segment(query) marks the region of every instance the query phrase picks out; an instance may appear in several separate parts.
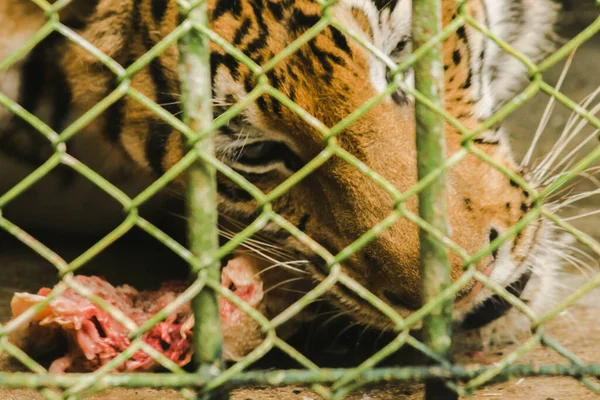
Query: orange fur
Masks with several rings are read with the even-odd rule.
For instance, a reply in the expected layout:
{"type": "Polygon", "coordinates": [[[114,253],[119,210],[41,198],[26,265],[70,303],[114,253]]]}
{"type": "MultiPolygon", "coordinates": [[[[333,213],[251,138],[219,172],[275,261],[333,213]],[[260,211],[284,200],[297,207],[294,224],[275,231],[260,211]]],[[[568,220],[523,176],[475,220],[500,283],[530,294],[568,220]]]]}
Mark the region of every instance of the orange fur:
{"type": "MultiPolygon", "coordinates": [[[[340,251],[394,211],[393,200],[380,186],[339,158],[334,157],[273,203],[273,210],[295,225],[306,217],[304,232],[333,252],[340,251]]],[[[358,44],[347,38],[351,53],[343,52],[337,45],[332,30],[324,30],[307,45],[282,61],[267,74],[271,84],[324,124],[331,128],[378,93],[371,82],[369,54],[358,44]],[[311,45],[325,51],[338,61],[329,65],[316,57],[311,45]]],[[[474,155],[468,155],[448,172],[448,207],[453,241],[471,254],[488,245],[490,229],[505,231],[523,217],[522,204],[530,205],[522,189],[510,184],[507,177],[474,155]]],[[[403,192],[417,183],[414,108],[410,102],[400,105],[387,98],[336,137],[339,145],[403,192]]],[[[403,217],[361,250],[347,259],[342,266],[345,272],[381,298],[386,299],[386,292],[393,293],[402,303],[394,305],[403,315],[421,306],[418,227],[403,217]]],[[[137,59],[175,28],[178,18],[176,0],[167,1],[163,18],[159,22],[152,18],[152,1],[101,0],[93,15],[80,17],[85,23],[79,34],[122,65],[137,59]]],[[[128,95],[124,100],[124,116],[117,144],[106,139],[107,112],[80,132],[96,144],[92,150],[106,155],[106,169],[116,174],[128,171],[133,175],[152,173],[145,147],[154,135],[154,114],[128,95]]],[[[211,21],[211,29],[227,41],[234,42],[246,18],[252,22],[238,46],[245,47],[264,36],[266,44],[254,58],[261,57],[259,64],[263,64],[297,38],[301,32],[295,32],[284,23],[294,9],[310,16],[320,14],[320,7],[315,2],[300,0],[284,11],[283,19],[274,18],[265,8],[262,18],[266,32],[260,28],[250,0],[240,0],[241,18],[227,12],[211,21]]],[[[255,102],[242,113],[242,121],[266,137],[281,137],[306,163],[324,148],[323,136],[292,111],[278,104],[276,99],[263,95],[264,110],[255,102]]],[[[55,49],[74,99],[73,105],[80,115],[103,99],[115,83],[115,75],[85,50],[70,42],[65,42],[55,49]]],[[[446,109],[469,129],[481,122],[474,116],[475,100],[467,83],[471,73],[469,44],[456,33],[444,42],[445,86],[446,109]]],[[[214,72],[214,81],[230,90],[216,95],[239,101],[246,91],[241,88],[247,82],[256,82],[249,69],[241,64],[234,70],[223,62],[214,72]]],[[[157,58],[170,94],[179,92],[177,47],[171,47],[157,58]]],[[[368,324],[385,327],[389,322],[370,307],[334,288],[340,304],[361,310],[355,316],[368,324]]],[[[153,101],[159,101],[160,93],[152,76],[151,65],[147,65],[131,78],[131,87],[153,101]]],[[[164,141],[166,152],[159,163],[165,171],[180,160],[185,150],[180,134],[171,129],[164,141]]],[[[372,39],[374,32],[365,13],[359,10],[347,10],[342,3],[333,9],[342,22],[356,26],[372,39]]],[[[250,219],[256,209],[256,201],[233,203],[221,199],[220,210],[223,214],[250,219]]],[[[499,146],[482,144],[477,146],[506,168],[521,173],[506,150],[499,146]]],[[[35,30],[42,24],[41,13],[29,14],[31,10],[12,8],[8,11],[0,6],[0,18],[27,13],[22,30],[35,30]]],[[[514,245],[514,254],[525,254],[535,240],[536,224],[526,228],[514,245]]],[[[452,126],[446,125],[448,156],[460,151],[462,137],[452,126]]],[[[314,255],[294,238],[286,237],[280,243],[314,260],[314,255]]],[[[443,22],[447,25],[455,15],[456,1],[443,0],[443,22]]],[[[269,192],[287,176],[279,173],[278,178],[254,182],[262,191],[269,192]]],[[[451,252],[452,278],[457,279],[463,272],[462,259],[451,252]]],[[[417,197],[406,201],[407,210],[418,213],[417,197]]],[[[226,51],[212,42],[212,56],[226,56],[226,51]]],[[[478,17],[481,3],[470,1],[470,12],[478,17]]],[[[490,255],[477,265],[482,270],[493,261],[490,255]]],[[[210,0],[209,7],[213,14],[218,1],[210,0]]],[[[317,279],[323,274],[316,268],[311,270],[317,279]]],[[[0,40],[6,36],[1,34],[7,25],[0,23],[0,40]]],[[[220,183],[231,185],[224,177],[219,176],[220,183]]]]}

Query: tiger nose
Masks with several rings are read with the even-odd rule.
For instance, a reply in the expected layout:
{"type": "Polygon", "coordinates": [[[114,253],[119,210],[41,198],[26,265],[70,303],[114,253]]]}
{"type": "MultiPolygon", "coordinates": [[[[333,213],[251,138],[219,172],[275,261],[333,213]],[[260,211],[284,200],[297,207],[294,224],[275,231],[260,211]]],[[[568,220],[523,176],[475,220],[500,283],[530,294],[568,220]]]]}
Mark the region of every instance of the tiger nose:
{"type": "MultiPolygon", "coordinates": [[[[381,286],[385,287],[379,292],[379,297],[393,306],[411,310],[416,310],[422,305],[420,294],[413,291],[407,291],[405,287],[402,287],[401,282],[396,281],[393,287],[386,287],[384,282],[381,286]]],[[[481,282],[477,282],[465,293],[460,293],[457,297],[458,304],[462,304],[467,302],[478,294],[482,287],[481,282]]],[[[486,276],[490,276],[494,268],[494,262],[498,256],[498,249],[491,252],[492,260],[488,266],[482,271],[486,276]]],[[[500,229],[496,227],[491,227],[488,232],[488,240],[486,246],[495,241],[500,235],[500,229]]],[[[375,264],[371,266],[380,270],[385,266],[375,264]]],[[[457,265],[456,268],[462,268],[462,265],[457,265]]],[[[369,258],[369,262],[373,263],[373,259],[369,258]]],[[[419,269],[419,264],[414,268],[419,269]]]]}

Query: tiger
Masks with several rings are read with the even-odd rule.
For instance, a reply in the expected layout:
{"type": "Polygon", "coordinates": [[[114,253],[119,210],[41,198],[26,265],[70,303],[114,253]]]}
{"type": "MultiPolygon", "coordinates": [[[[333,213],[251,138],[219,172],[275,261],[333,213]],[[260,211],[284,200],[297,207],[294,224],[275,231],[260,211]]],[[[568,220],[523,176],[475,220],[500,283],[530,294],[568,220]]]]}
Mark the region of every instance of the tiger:
{"type": "MultiPolygon", "coordinates": [[[[393,77],[377,51],[398,65],[412,56],[411,15],[412,7],[410,0],[340,0],[327,6],[327,11],[347,32],[330,24],[264,74],[270,86],[324,126],[331,128],[382,92],[382,100],[335,136],[338,146],[404,194],[418,182],[416,139],[415,98],[406,89],[384,94],[393,77]],[[367,42],[376,52],[366,49],[359,41],[367,42]]],[[[180,161],[189,147],[182,134],[133,97],[128,95],[118,98],[63,145],[71,159],[85,164],[130,196],[136,195],[180,161]]],[[[120,83],[113,72],[86,49],[58,33],[52,33],[0,74],[0,91],[58,133],[117,89],[120,83]]],[[[332,254],[337,254],[395,211],[395,201],[383,187],[335,155],[272,202],[272,210],[332,254]]],[[[326,144],[321,131],[269,94],[263,94],[214,132],[215,157],[266,194],[323,153],[326,144]]],[[[527,85],[527,67],[470,24],[462,24],[442,42],[444,110],[467,129],[475,129],[527,85]]],[[[449,239],[471,255],[489,245],[526,217],[535,205],[531,192],[479,157],[469,152],[446,172],[449,239]]],[[[176,0],[75,0],[60,11],[61,24],[126,69],[172,32],[182,20],[176,0]]],[[[209,27],[216,36],[236,47],[257,65],[264,65],[321,20],[324,6],[312,0],[208,0],[209,27]]],[[[422,307],[418,225],[402,216],[339,265],[342,272],[385,303],[404,318],[422,307]]],[[[92,183],[66,167],[54,171],[2,210],[3,216],[26,228],[48,227],[73,232],[111,229],[124,219],[120,205],[97,194],[92,183]]],[[[521,297],[537,313],[546,309],[557,286],[556,272],[561,264],[543,249],[566,240],[550,221],[538,216],[474,266],[498,285],[521,297]]],[[[559,8],[550,0],[471,0],[466,3],[466,12],[531,61],[540,61],[556,47],[555,23],[559,8]]],[[[53,154],[52,145],[10,109],[0,105],[0,193],[5,193],[53,154]]],[[[461,329],[478,329],[493,335],[529,329],[517,310],[488,288],[472,280],[454,296],[453,323],[461,329]]],[[[172,44],[131,78],[129,86],[173,116],[181,118],[179,49],[172,44]]],[[[215,119],[249,95],[258,83],[252,70],[214,41],[209,42],[213,113],[215,119]]],[[[313,248],[271,220],[260,229],[259,236],[290,258],[303,261],[300,269],[273,268],[272,283],[299,276],[304,293],[327,278],[326,263],[313,248]]],[[[0,3],[0,60],[7,58],[45,24],[44,12],[31,1],[9,0],[0,3]]],[[[257,200],[220,172],[217,176],[218,214],[223,221],[235,221],[229,228],[240,232],[262,213],[257,200]]],[[[327,301],[362,325],[381,330],[393,329],[393,322],[352,290],[337,282],[325,295],[327,301]]],[[[527,169],[515,162],[505,128],[499,122],[476,137],[471,145],[536,189],[540,187],[527,169]]],[[[445,145],[448,158],[462,150],[463,136],[456,127],[445,121],[445,145]]],[[[267,298],[267,308],[273,317],[298,298],[292,291],[267,298]]],[[[441,0],[442,22],[445,27],[459,16],[457,0],[441,0]]],[[[463,258],[449,250],[450,275],[453,282],[464,274],[463,258]]],[[[168,196],[158,194],[143,206],[150,213],[160,208],[168,196]]],[[[407,211],[418,215],[418,199],[414,195],[404,202],[407,211]]],[[[169,184],[173,192],[184,193],[186,181],[179,177],[169,184]]],[[[411,70],[403,75],[405,87],[413,87],[411,70]]]]}

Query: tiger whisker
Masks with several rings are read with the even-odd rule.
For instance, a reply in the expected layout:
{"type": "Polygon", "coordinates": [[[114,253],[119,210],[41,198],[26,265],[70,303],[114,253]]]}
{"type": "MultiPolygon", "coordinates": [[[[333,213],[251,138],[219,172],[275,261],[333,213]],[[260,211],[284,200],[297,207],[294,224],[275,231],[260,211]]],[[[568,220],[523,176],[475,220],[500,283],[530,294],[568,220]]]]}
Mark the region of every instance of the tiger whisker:
{"type": "Polygon", "coordinates": [[[368,331],[369,328],[366,324],[365,326],[359,335],[359,336],[356,342],[355,349],[356,350],[358,349],[363,338],[367,331],[368,331]]]}
{"type": "Polygon", "coordinates": [[[338,309],[333,309],[335,310],[331,310],[323,312],[317,313],[316,316],[318,318],[325,316],[339,313],[341,311],[338,309]]]}
{"type": "Polygon", "coordinates": [[[381,331],[374,342],[373,343],[373,349],[377,349],[380,341],[383,337],[386,332],[385,331],[381,331]]]}
{"type": "Polygon", "coordinates": [[[347,332],[351,329],[356,326],[360,326],[360,323],[358,322],[353,322],[343,329],[337,334],[333,340],[333,342],[337,342],[343,335],[343,334],[347,332]]]}
{"type": "Polygon", "coordinates": [[[285,266],[285,268],[299,273],[305,274],[309,274],[309,272],[291,266],[290,264],[309,264],[309,261],[305,260],[298,260],[294,261],[289,261],[281,262],[274,264],[269,267],[265,268],[258,272],[255,276],[256,277],[268,271],[281,266],[285,266]]]}
{"type": "Polygon", "coordinates": [[[599,209],[581,214],[575,216],[567,217],[563,217],[562,219],[566,221],[571,221],[587,217],[593,215],[600,214],[600,209],[599,209]]]}
{"type": "MultiPolygon", "coordinates": [[[[572,166],[572,162],[567,162],[573,159],[581,149],[584,146],[591,140],[596,138],[597,135],[600,130],[596,129],[589,135],[583,140],[573,149],[559,162],[549,171],[551,173],[558,169],[561,166],[566,163],[566,164],[560,172],[564,173],[572,166]]],[[[600,108],[600,103],[591,111],[595,114],[600,108]]]]}
{"type": "MultiPolygon", "coordinates": [[[[282,249],[272,246],[262,242],[255,239],[253,240],[249,238],[243,241],[241,245],[250,248],[255,249],[257,248],[263,251],[271,254],[277,256],[284,257],[291,257],[294,255],[290,252],[287,252],[282,249]]],[[[231,240],[237,236],[237,233],[230,231],[225,228],[220,228],[220,233],[221,231],[223,236],[231,240]]]]}
{"type": "Polygon", "coordinates": [[[182,104],[181,101],[172,101],[174,102],[159,103],[157,104],[161,106],[176,105],[182,104]]]}
{"type": "Polygon", "coordinates": [[[171,92],[167,92],[157,91],[156,93],[169,96],[180,97],[182,96],[181,93],[171,92]]]}
{"type": "Polygon", "coordinates": [[[579,254],[581,256],[587,259],[594,264],[599,267],[600,267],[600,262],[584,251],[574,246],[570,245],[564,247],[569,250],[579,254]]]}
{"type": "MultiPolygon", "coordinates": [[[[588,120],[582,120],[583,118],[576,113],[572,113],[567,123],[559,137],[550,151],[535,168],[548,169],[545,165],[552,165],[556,159],[564,150],[570,141],[576,136],[577,136],[586,124],[588,120]]],[[[591,94],[585,97],[583,101],[579,103],[580,107],[587,109],[592,101],[593,101],[600,92],[600,86],[591,94]]],[[[540,180],[544,178],[544,176],[537,176],[540,180]]]]}
{"type": "Polygon", "coordinates": [[[265,295],[270,292],[286,284],[298,281],[300,280],[304,280],[306,278],[300,277],[296,278],[292,278],[279,282],[276,284],[270,287],[263,292],[263,295],[265,295]]]}
{"type": "MultiPolygon", "coordinates": [[[[245,241],[239,245],[245,248],[250,249],[257,254],[261,256],[266,260],[275,263],[279,263],[279,261],[272,257],[267,254],[271,254],[275,256],[281,255],[271,249],[264,249],[245,241]]],[[[235,235],[222,231],[220,231],[219,234],[226,238],[231,239],[235,237],[235,235]]]]}
{"type": "Polygon", "coordinates": [[[325,321],[319,325],[319,330],[318,328],[317,333],[323,331],[323,330],[327,325],[331,324],[334,320],[347,315],[351,314],[351,310],[343,311],[335,310],[338,311],[335,315],[329,318],[325,321]]]}
{"type": "MultiPolygon", "coordinates": [[[[280,290],[288,292],[295,293],[299,294],[304,295],[308,293],[307,291],[303,291],[299,290],[286,288],[282,287],[279,287],[278,290],[280,290]]],[[[314,300],[317,301],[326,301],[323,299],[321,300],[314,300]]]]}
{"type": "Polygon", "coordinates": [[[559,251],[555,251],[549,248],[545,249],[554,254],[569,264],[576,269],[583,275],[586,277],[589,277],[589,273],[595,269],[578,258],[567,253],[559,251]]]}
{"type": "MultiPolygon", "coordinates": [[[[265,237],[258,232],[251,238],[248,240],[259,240],[260,238],[262,244],[269,247],[276,248],[281,251],[288,253],[293,256],[294,252],[285,249],[276,243],[270,240],[269,238],[265,237]]],[[[222,216],[222,217],[237,228],[243,230],[246,226],[242,223],[228,216],[222,216]]]]}
{"type": "MultiPolygon", "coordinates": [[[[259,250],[266,252],[271,253],[278,256],[288,256],[282,252],[278,252],[274,249],[269,248],[263,249],[259,247],[261,243],[255,240],[248,239],[240,244],[241,246],[249,249],[255,252],[259,250]],[[248,242],[254,244],[254,246],[247,243],[248,242]]],[[[219,227],[219,235],[220,235],[228,239],[231,239],[235,237],[235,233],[232,232],[224,228],[219,227]]],[[[168,210],[165,210],[166,213],[170,215],[183,220],[187,220],[186,216],[175,213],[168,210]]],[[[265,259],[276,263],[280,262],[270,257],[265,259]]]]}
{"type": "Polygon", "coordinates": [[[570,196],[560,200],[555,203],[551,203],[549,204],[559,206],[558,209],[562,209],[563,207],[568,206],[574,203],[579,201],[593,196],[600,193],[600,189],[595,189],[595,190],[574,194],[570,196]]]}
{"type": "MultiPolygon", "coordinates": [[[[528,165],[531,159],[534,150],[538,142],[550,119],[551,114],[555,107],[556,100],[555,97],[551,96],[548,102],[543,114],[539,125],[535,133],[531,144],[528,150],[521,163],[521,166],[528,165]]],[[[556,90],[560,90],[566,76],[570,68],[571,64],[576,52],[576,48],[570,54],[567,59],[556,86],[556,90]]]]}

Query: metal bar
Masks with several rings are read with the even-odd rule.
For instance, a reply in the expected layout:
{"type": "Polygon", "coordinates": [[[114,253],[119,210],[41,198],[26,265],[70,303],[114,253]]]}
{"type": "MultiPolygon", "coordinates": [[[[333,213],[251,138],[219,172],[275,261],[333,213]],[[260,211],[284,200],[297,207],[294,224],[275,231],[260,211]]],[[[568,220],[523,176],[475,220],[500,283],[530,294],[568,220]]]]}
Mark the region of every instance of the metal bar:
{"type": "MultiPolygon", "coordinates": [[[[399,381],[419,381],[443,378],[464,381],[474,378],[493,368],[493,366],[480,366],[450,365],[448,366],[423,366],[376,368],[363,371],[356,377],[356,381],[365,384],[399,381]]],[[[226,384],[228,388],[255,385],[279,386],[300,384],[333,383],[344,377],[351,369],[341,368],[337,369],[321,369],[317,370],[297,369],[286,370],[284,375],[281,370],[257,371],[247,371],[235,375],[226,384]]],[[[160,373],[125,373],[121,374],[108,374],[99,376],[91,388],[99,390],[110,387],[149,387],[160,388],[201,387],[212,379],[212,375],[201,373],[171,374],[160,373]]],[[[485,385],[519,377],[593,377],[600,378],[600,364],[580,365],[568,363],[548,365],[516,364],[508,366],[485,385]]],[[[89,375],[72,373],[61,375],[0,372],[0,386],[10,388],[38,388],[45,387],[68,388],[89,375]]]]}
{"type": "MultiPolygon", "coordinates": [[[[192,140],[194,144],[191,150],[203,155],[214,156],[214,145],[212,135],[207,133],[200,137],[201,132],[211,132],[213,124],[209,39],[196,28],[193,28],[179,40],[180,62],[180,74],[182,82],[183,120],[198,136],[192,140]]],[[[190,165],[186,172],[188,220],[188,237],[190,250],[199,262],[200,268],[190,266],[195,278],[207,278],[217,282],[220,281],[220,263],[215,256],[218,249],[218,227],[216,187],[216,170],[214,166],[198,160],[190,165]]],[[[193,362],[199,373],[211,377],[217,376],[223,370],[222,347],[223,341],[220,320],[218,294],[211,288],[205,286],[191,302],[195,318],[193,362]]],[[[196,26],[208,27],[208,9],[207,2],[200,2],[188,9],[182,8],[182,14],[196,26]]],[[[209,392],[200,394],[200,399],[222,399],[221,393],[209,392]]]]}
{"type": "MultiPolygon", "coordinates": [[[[415,101],[416,135],[418,174],[419,180],[442,167],[445,161],[445,138],[443,117],[438,113],[433,111],[420,101],[415,101]]],[[[446,247],[429,232],[421,227],[420,232],[420,254],[423,304],[432,301],[445,289],[450,285],[450,265],[446,247]]],[[[415,89],[423,95],[429,102],[443,108],[443,47],[440,40],[414,64],[415,76],[415,89]]],[[[451,341],[451,323],[452,299],[448,299],[430,312],[423,320],[423,343],[445,360],[450,359],[451,341]]],[[[413,49],[417,49],[426,44],[442,30],[442,9],[440,0],[422,0],[413,2],[412,21],[412,33],[413,49]]],[[[445,174],[440,174],[426,187],[419,194],[419,215],[433,227],[448,235],[449,231],[446,214],[445,174]]],[[[446,386],[444,380],[434,379],[426,382],[425,400],[456,399],[458,395],[446,386]]]]}

